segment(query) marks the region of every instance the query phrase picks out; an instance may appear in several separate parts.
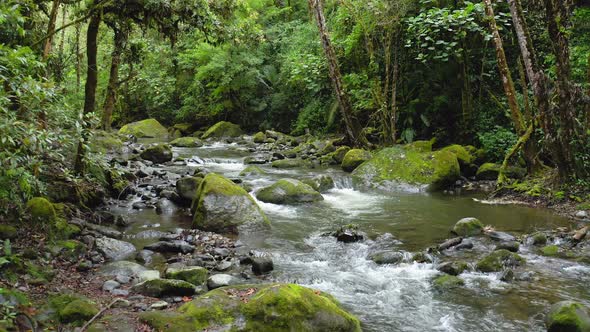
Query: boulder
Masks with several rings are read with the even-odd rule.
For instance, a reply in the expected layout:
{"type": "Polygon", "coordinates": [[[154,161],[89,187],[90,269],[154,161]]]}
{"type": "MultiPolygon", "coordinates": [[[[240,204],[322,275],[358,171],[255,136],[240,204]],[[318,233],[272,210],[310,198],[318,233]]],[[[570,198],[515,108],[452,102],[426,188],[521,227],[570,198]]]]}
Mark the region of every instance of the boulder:
{"type": "Polygon", "coordinates": [[[173,154],[171,148],[168,144],[154,144],[147,147],[140,155],[142,159],[151,161],[157,164],[165,163],[172,160],[173,154]]]}
{"type": "Polygon", "coordinates": [[[99,274],[105,276],[116,276],[120,275],[130,277],[135,277],[141,273],[149,270],[141,265],[137,263],[126,261],[115,261],[117,262],[112,262],[105,265],[99,270],[99,274]]]}
{"type": "Polygon", "coordinates": [[[179,131],[184,135],[188,135],[192,133],[193,131],[193,125],[189,123],[177,123],[179,124],[175,124],[172,128],[179,131]]]}
{"type": "Polygon", "coordinates": [[[231,137],[237,137],[243,134],[242,130],[239,125],[224,121],[221,121],[212,126],[202,135],[202,139],[214,138],[231,137]]]}
{"type": "Polygon", "coordinates": [[[253,270],[254,274],[259,275],[267,273],[273,270],[274,268],[274,264],[272,258],[267,256],[262,256],[264,257],[253,257],[251,260],[252,268],[252,272],[253,270]]]}
{"type": "Polygon", "coordinates": [[[186,266],[184,267],[177,267],[179,268],[170,267],[166,269],[165,274],[166,278],[170,279],[183,280],[188,282],[196,286],[204,285],[207,281],[208,277],[208,270],[205,268],[197,266],[186,266]]]}
{"type": "Polygon", "coordinates": [[[445,241],[438,246],[438,250],[441,251],[446,250],[453,247],[460,245],[463,241],[463,238],[461,237],[455,237],[457,238],[452,238],[445,241]]]}
{"type": "Polygon", "coordinates": [[[359,231],[359,227],[356,225],[347,225],[342,227],[336,231],[332,233],[332,236],[336,237],[337,241],[347,243],[362,241],[366,235],[359,231]]]}
{"type": "Polygon", "coordinates": [[[497,241],[503,242],[507,242],[516,241],[516,237],[508,233],[497,231],[489,231],[485,233],[490,239],[497,241]]]}
{"type": "Polygon", "coordinates": [[[405,255],[401,252],[387,251],[381,251],[383,252],[378,252],[373,254],[369,256],[369,259],[380,265],[389,264],[397,264],[403,261],[405,255]]]}
{"type": "Polygon", "coordinates": [[[548,245],[541,248],[541,252],[543,256],[557,256],[559,252],[559,247],[556,245],[548,245]]]}
{"type": "Polygon", "coordinates": [[[318,332],[322,331],[343,332],[361,332],[360,321],[355,317],[343,310],[333,297],[325,293],[293,284],[267,284],[265,285],[246,285],[225,287],[211,291],[182,306],[175,313],[168,313],[157,311],[147,312],[140,315],[140,320],[156,330],[166,330],[182,332],[218,329],[222,325],[224,330],[233,331],[299,331],[318,332]]]}
{"type": "Polygon", "coordinates": [[[516,241],[510,241],[506,242],[502,242],[498,244],[495,248],[495,250],[505,249],[506,250],[513,252],[518,252],[520,247],[520,243],[516,241]]]}
{"type": "Polygon", "coordinates": [[[254,154],[256,155],[249,156],[245,158],[244,159],[243,163],[249,165],[253,165],[255,164],[260,165],[265,164],[269,162],[271,158],[271,155],[267,154],[254,154]]]}
{"type": "MultiPolygon", "coordinates": [[[[492,163],[486,163],[481,165],[477,171],[476,176],[477,180],[491,180],[493,181],[497,180],[500,171],[501,165],[492,163]]],[[[509,178],[518,179],[523,179],[526,175],[526,169],[520,167],[510,166],[506,169],[505,175],[509,178]]]]}
{"type": "Polygon", "coordinates": [[[171,241],[161,241],[145,246],[144,250],[145,249],[156,252],[169,253],[182,253],[184,254],[191,253],[195,250],[194,246],[183,240],[173,240],[171,241]]]}
{"type": "Polygon", "coordinates": [[[456,276],[468,269],[468,264],[462,261],[455,261],[453,262],[448,262],[442,263],[437,266],[437,270],[444,273],[451,275],[456,276]]]}
{"type": "Polygon", "coordinates": [[[72,323],[75,325],[81,325],[96,315],[99,311],[97,305],[93,302],[85,298],[80,298],[72,301],[68,303],[63,307],[59,308],[58,315],[59,318],[62,323],[72,323]]]}
{"type": "Polygon", "coordinates": [[[293,179],[282,179],[269,186],[261,189],[256,195],[259,200],[264,202],[278,204],[293,204],[317,202],[323,200],[323,198],[321,194],[308,185],[301,182],[301,181],[293,179]]]}
{"type": "Polygon", "coordinates": [[[478,235],[483,232],[484,225],[478,219],[474,218],[463,218],[456,223],[453,228],[452,231],[454,234],[465,237],[478,235]]]}
{"type": "Polygon", "coordinates": [[[476,267],[478,271],[485,272],[498,272],[503,270],[504,268],[509,267],[519,266],[525,263],[525,259],[517,254],[504,249],[499,249],[501,250],[496,250],[486,256],[477,263],[476,267]]]}
{"type": "Polygon", "coordinates": [[[372,154],[368,151],[360,149],[350,149],[345,155],[342,161],[341,166],[343,170],[347,172],[351,172],[359,166],[366,161],[370,160],[372,158],[372,154]]]}
{"type": "Polygon", "coordinates": [[[274,161],[271,163],[271,167],[281,169],[302,168],[311,167],[311,163],[309,161],[301,159],[281,159],[283,160],[278,160],[274,161]]]}
{"type": "Polygon", "coordinates": [[[9,225],[4,224],[0,224],[0,240],[13,239],[17,236],[17,231],[16,227],[9,225]]]}
{"type": "Polygon", "coordinates": [[[205,176],[193,204],[192,211],[194,212],[193,227],[206,230],[220,232],[237,232],[239,227],[245,226],[266,227],[270,225],[269,220],[251,196],[242,188],[228,179],[220,175],[214,173],[210,173],[205,176]]]}
{"type": "Polygon", "coordinates": [[[435,138],[430,139],[432,140],[425,141],[427,140],[422,140],[414,141],[411,143],[406,144],[403,149],[411,150],[419,152],[431,152],[433,148],[433,146],[436,140],[435,138]]]}
{"type": "Polygon", "coordinates": [[[150,279],[137,284],[131,288],[132,291],[146,296],[155,297],[182,296],[192,296],[197,292],[195,285],[182,280],[168,279],[150,279]]]}
{"type": "Polygon", "coordinates": [[[322,193],[334,188],[335,186],[334,181],[331,176],[325,175],[318,175],[312,178],[302,180],[302,182],[308,185],[318,192],[322,193]]]}
{"type": "Polygon", "coordinates": [[[410,187],[432,191],[439,190],[455,182],[460,176],[459,164],[456,155],[448,151],[420,152],[399,147],[392,147],[381,150],[371,159],[353,171],[353,183],[362,187],[377,188],[384,190],[397,190],[410,187]]]}
{"type": "Polygon", "coordinates": [[[248,165],[245,169],[241,171],[239,175],[242,176],[254,176],[266,174],[266,171],[257,166],[251,165],[249,167],[248,165]]]}
{"type": "Polygon", "coordinates": [[[138,138],[164,138],[168,137],[168,132],[166,128],[160,124],[157,120],[153,119],[147,119],[141,121],[130,123],[124,126],[119,130],[119,134],[126,135],[132,135],[138,138]]]}
{"type": "Polygon", "coordinates": [[[346,155],[351,149],[350,147],[346,146],[340,146],[335,151],[328,155],[333,159],[334,164],[339,165],[341,165],[346,155]]]}
{"type": "Polygon", "coordinates": [[[590,319],[587,308],[580,303],[572,301],[561,301],[553,305],[546,317],[545,321],[548,332],[590,332],[590,319]]]}
{"type": "Polygon", "coordinates": [[[458,277],[453,275],[446,274],[436,278],[433,283],[434,288],[440,291],[446,291],[452,289],[458,288],[464,285],[465,284],[463,280],[462,279],[458,277]]]}
{"type": "Polygon", "coordinates": [[[210,290],[222,287],[238,284],[240,280],[230,275],[226,274],[214,274],[216,275],[211,275],[207,280],[207,285],[210,290]]]}
{"type": "Polygon", "coordinates": [[[202,178],[189,176],[179,179],[176,183],[176,192],[182,199],[186,201],[191,202],[195,199],[199,187],[203,180],[202,178]]]}
{"type": "Polygon", "coordinates": [[[203,143],[198,138],[192,137],[180,137],[170,142],[170,146],[171,145],[175,147],[199,147],[203,146],[203,143]]]}
{"type": "Polygon", "coordinates": [[[95,240],[96,249],[104,255],[106,259],[114,261],[118,260],[122,260],[131,256],[136,253],[136,249],[134,245],[128,242],[123,241],[107,237],[100,237],[95,240]]]}
{"type": "Polygon", "coordinates": [[[265,143],[267,139],[267,138],[266,134],[262,132],[257,132],[253,137],[253,142],[256,143],[265,143]]]}
{"type": "Polygon", "coordinates": [[[57,216],[56,211],[54,205],[50,201],[45,198],[41,197],[34,197],[27,202],[26,207],[31,216],[33,221],[38,223],[51,224],[56,220],[57,216]]]}
{"type": "Polygon", "coordinates": [[[538,233],[533,234],[531,237],[531,241],[533,245],[544,245],[546,244],[548,240],[546,235],[543,233],[538,232],[538,233]]]}

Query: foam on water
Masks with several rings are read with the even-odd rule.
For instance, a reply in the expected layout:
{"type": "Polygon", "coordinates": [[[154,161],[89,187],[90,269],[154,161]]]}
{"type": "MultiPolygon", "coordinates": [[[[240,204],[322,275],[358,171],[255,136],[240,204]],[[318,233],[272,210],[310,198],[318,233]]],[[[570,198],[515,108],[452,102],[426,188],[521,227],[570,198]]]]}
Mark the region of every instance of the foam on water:
{"type": "Polygon", "coordinates": [[[360,215],[369,214],[379,214],[383,212],[382,204],[386,197],[375,194],[362,193],[351,188],[343,188],[341,189],[335,188],[324,194],[323,193],[324,201],[332,207],[349,216],[355,217],[360,215]]]}

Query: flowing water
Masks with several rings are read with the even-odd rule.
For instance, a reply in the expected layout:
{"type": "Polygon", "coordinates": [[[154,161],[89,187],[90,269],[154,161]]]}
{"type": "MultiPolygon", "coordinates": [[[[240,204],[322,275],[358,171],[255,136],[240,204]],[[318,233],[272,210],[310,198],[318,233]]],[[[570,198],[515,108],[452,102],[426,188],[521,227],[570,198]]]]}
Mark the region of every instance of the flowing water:
{"type": "MultiPolygon", "coordinates": [[[[590,291],[586,284],[590,277],[590,267],[562,260],[538,256],[532,248],[522,247],[521,253],[527,260],[527,271],[533,271],[531,280],[509,283],[501,282],[498,274],[467,273],[460,276],[466,281],[465,287],[447,292],[439,292],[432,288],[431,281],[438,273],[432,264],[404,263],[393,266],[379,266],[366,258],[370,253],[380,249],[396,249],[410,253],[420,251],[437,244],[450,236],[449,231],[456,221],[464,217],[476,217],[500,231],[510,232],[515,235],[567,225],[568,221],[543,210],[511,205],[492,205],[479,202],[472,197],[437,194],[397,193],[389,194],[360,192],[353,188],[349,175],[335,168],[307,170],[300,169],[279,170],[262,165],[267,174],[242,179],[255,191],[285,177],[300,179],[320,174],[329,174],[335,181],[336,187],[323,195],[324,201],[310,205],[286,206],[258,202],[271,221],[272,229],[266,233],[239,238],[247,247],[258,248],[272,253],[275,267],[270,279],[283,282],[293,282],[325,291],[335,296],[345,307],[360,318],[365,331],[543,331],[543,313],[551,303],[566,299],[575,299],[590,305],[590,291]],[[369,235],[369,240],[350,244],[339,243],[331,236],[321,236],[351,222],[369,235]]],[[[250,152],[235,144],[218,143],[198,148],[174,148],[175,155],[191,159],[188,166],[170,166],[167,170],[180,174],[191,173],[193,168],[202,167],[234,179],[245,166],[242,161],[250,152]]],[[[190,220],[180,215],[157,215],[152,211],[131,212],[131,218],[141,221],[136,228],[169,229],[176,227],[188,227],[190,220]]],[[[491,250],[493,244],[484,241],[460,258],[472,262],[491,250]]]]}

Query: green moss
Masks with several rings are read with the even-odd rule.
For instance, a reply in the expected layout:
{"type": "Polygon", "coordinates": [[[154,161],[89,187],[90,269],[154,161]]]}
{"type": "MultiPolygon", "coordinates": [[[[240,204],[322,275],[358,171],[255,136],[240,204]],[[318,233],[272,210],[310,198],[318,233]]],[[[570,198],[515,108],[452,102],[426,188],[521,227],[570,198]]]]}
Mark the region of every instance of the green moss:
{"type": "Polygon", "coordinates": [[[208,275],[208,270],[202,267],[192,266],[191,267],[175,268],[168,268],[166,271],[166,278],[186,281],[196,286],[202,285],[207,281],[208,275]]]}
{"type": "Polygon", "coordinates": [[[431,152],[433,146],[437,139],[433,138],[431,140],[427,141],[415,141],[411,143],[405,145],[404,148],[408,150],[411,150],[419,152],[431,152]]]}
{"type": "Polygon", "coordinates": [[[278,204],[292,204],[314,202],[323,200],[322,195],[310,186],[300,181],[292,179],[281,179],[270,186],[263,188],[257,193],[256,197],[260,200],[264,202],[278,204]]]}
{"type": "Polygon", "coordinates": [[[464,285],[464,281],[460,278],[456,276],[446,274],[436,278],[433,283],[433,285],[436,289],[441,290],[447,290],[460,287],[464,285]]]}
{"type": "Polygon", "coordinates": [[[98,306],[89,300],[85,299],[76,299],[68,304],[60,310],[58,312],[59,318],[61,322],[66,323],[70,323],[77,326],[81,326],[99,312],[98,306]]]}
{"type": "Polygon", "coordinates": [[[69,239],[80,234],[81,230],[77,225],[69,224],[65,219],[59,218],[55,221],[55,227],[52,233],[54,239],[69,239]]]}
{"type": "Polygon", "coordinates": [[[199,147],[203,145],[203,144],[198,138],[192,137],[180,137],[170,142],[171,145],[175,147],[199,147]]]}
{"type": "Polygon", "coordinates": [[[253,142],[258,143],[265,143],[267,139],[266,135],[262,132],[257,132],[253,137],[253,142]]]}
{"type": "Polygon", "coordinates": [[[532,239],[534,245],[545,245],[547,242],[547,236],[543,233],[538,232],[538,233],[533,234],[532,239]]]}
{"type": "Polygon", "coordinates": [[[94,131],[91,142],[90,147],[92,151],[100,153],[104,153],[110,151],[116,151],[120,150],[123,146],[123,142],[119,136],[113,133],[104,131],[94,131]]]}
{"type": "Polygon", "coordinates": [[[440,151],[423,153],[410,149],[405,149],[398,147],[392,147],[381,150],[370,160],[364,163],[353,172],[353,180],[355,184],[359,184],[370,187],[385,187],[391,184],[395,185],[406,184],[421,186],[425,186],[429,190],[438,190],[452,183],[459,178],[460,174],[459,164],[455,155],[448,151],[440,151]]]}
{"type": "Polygon", "coordinates": [[[588,317],[587,308],[580,303],[569,301],[563,301],[554,304],[546,318],[547,331],[550,332],[573,331],[578,332],[590,332],[590,318],[588,317]]]}
{"type": "Polygon", "coordinates": [[[485,272],[500,272],[503,268],[512,266],[516,266],[526,263],[525,259],[518,255],[509,251],[504,249],[500,249],[492,252],[485,257],[477,263],[476,267],[478,271],[485,272]]]}
{"type": "Polygon", "coordinates": [[[173,129],[175,129],[179,131],[183,134],[186,135],[191,133],[193,128],[193,125],[189,123],[178,123],[180,124],[175,124],[173,127],[173,129]]]}
{"type": "Polygon", "coordinates": [[[202,136],[203,139],[213,138],[230,137],[237,137],[243,134],[241,129],[238,125],[225,121],[221,121],[210,127],[202,136]]]}
{"type": "Polygon", "coordinates": [[[203,180],[202,178],[196,177],[192,177],[188,176],[190,177],[186,177],[179,179],[176,183],[176,190],[179,195],[184,199],[192,201],[196,197],[198,189],[203,180]]]}
{"type": "Polygon", "coordinates": [[[465,147],[460,145],[455,144],[446,147],[440,150],[441,151],[448,151],[454,153],[457,157],[459,163],[463,165],[467,165],[471,164],[476,160],[476,156],[470,153],[465,147]]]}
{"type": "Polygon", "coordinates": [[[33,283],[40,284],[44,284],[52,280],[55,275],[55,271],[48,267],[42,267],[33,263],[34,262],[27,261],[25,264],[26,269],[26,273],[32,278],[29,282],[33,281],[33,283]]]}
{"type": "Polygon", "coordinates": [[[247,166],[244,170],[241,171],[239,175],[242,176],[251,176],[262,175],[266,174],[266,171],[265,171],[259,167],[254,165],[249,165],[251,166],[247,166]]]}
{"type": "Polygon", "coordinates": [[[335,164],[341,165],[346,155],[351,149],[350,147],[346,146],[340,146],[333,152],[329,154],[330,158],[334,161],[335,164]]]}
{"type": "Polygon", "coordinates": [[[12,239],[16,237],[17,235],[17,230],[15,226],[4,224],[0,224],[0,239],[4,240],[7,239],[12,239]]]}
{"type": "Polygon", "coordinates": [[[477,235],[482,233],[484,226],[482,222],[475,218],[463,218],[457,222],[453,228],[453,233],[454,233],[460,236],[472,236],[477,235]]]}
{"type": "Polygon", "coordinates": [[[166,128],[160,124],[157,120],[153,119],[147,119],[140,121],[136,122],[125,125],[119,130],[119,134],[126,135],[132,135],[139,138],[164,138],[168,136],[168,132],[166,128]]]}
{"type": "Polygon", "coordinates": [[[173,296],[187,296],[194,295],[196,290],[194,285],[188,282],[182,280],[164,279],[150,279],[133,286],[132,290],[143,295],[154,297],[173,296]]]}
{"type": "Polygon", "coordinates": [[[345,155],[342,161],[341,166],[343,170],[347,172],[351,172],[359,166],[366,161],[370,160],[372,158],[372,154],[368,151],[360,149],[350,149],[345,155]]]}
{"type": "Polygon", "coordinates": [[[166,144],[154,144],[149,146],[140,154],[141,158],[146,159],[144,160],[149,160],[155,163],[163,163],[172,160],[173,154],[170,145],[166,144]]]}
{"type": "Polygon", "coordinates": [[[35,197],[27,202],[27,209],[30,213],[33,221],[43,223],[53,223],[57,217],[55,209],[53,205],[50,201],[45,198],[39,197],[35,197]]]}
{"type": "MultiPolygon", "coordinates": [[[[478,170],[475,177],[479,180],[497,180],[500,171],[501,165],[492,163],[486,163],[481,165],[478,170]]],[[[522,179],[526,174],[526,170],[523,168],[512,166],[508,166],[505,173],[507,177],[515,179],[522,179]]]]}
{"type": "Polygon", "coordinates": [[[26,294],[22,292],[15,289],[11,289],[5,288],[0,287],[0,296],[1,296],[6,300],[11,303],[13,303],[24,306],[30,306],[31,302],[26,294]]]}
{"type": "Polygon", "coordinates": [[[557,255],[559,251],[559,247],[556,245],[548,245],[544,247],[541,250],[542,255],[547,256],[555,256],[557,255]]]}
{"type": "Polygon", "coordinates": [[[271,167],[276,168],[283,169],[298,168],[311,167],[311,163],[309,161],[300,159],[285,159],[281,160],[277,160],[271,163],[271,167]]]}
{"type": "Polygon", "coordinates": [[[331,189],[335,187],[334,181],[331,176],[325,175],[319,175],[309,179],[304,179],[300,181],[308,185],[314,189],[316,191],[320,192],[324,192],[331,189]]]}

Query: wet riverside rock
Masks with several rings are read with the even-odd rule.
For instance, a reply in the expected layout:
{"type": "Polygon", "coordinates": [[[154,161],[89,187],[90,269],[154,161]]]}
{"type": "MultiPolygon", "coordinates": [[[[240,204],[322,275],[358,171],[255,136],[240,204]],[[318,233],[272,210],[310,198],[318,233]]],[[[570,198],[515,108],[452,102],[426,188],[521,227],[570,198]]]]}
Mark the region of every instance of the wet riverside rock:
{"type": "Polygon", "coordinates": [[[203,144],[201,140],[195,137],[180,137],[170,142],[170,146],[171,145],[175,147],[199,147],[203,146],[203,144]]]}
{"type": "Polygon", "coordinates": [[[361,241],[365,238],[366,234],[360,231],[358,225],[347,225],[342,227],[336,231],[330,234],[334,237],[340,242],[349,243],[361,241]]]}
{"type": "Polygon", "coordinates": [[[267,284],[265,285],[252,285],[230,286],[211,291],[182,306],[174,313],[163,313],[157,311],[142,313],[139,319],[157,330],[168,330],[182,332],[200,330],[209,330],[217,326],[223,326],[229,330],[236,331],[301,331],[318,332],[322,331],[345,332],[361,332],[359,320],[355,317],[343,310],[333,297],[325,293],[293,284],[267,284]]]}
{"type": "Polygon", "coordinates": [[[504,249],[499,249],[501,250],[496,250],[486,256],[479,261],[476,266],[477,270],[484,272],[498,272],[502,270],[507,267],[513,267],[522,265],[526,263],[526,260],[517,254],[504,249]]]}
{"type": "Polygon", "coordinates": [[[166,278],[171,279],[183,280],[188,282],[196,286],[200,286],[204,285],[207,281],[208,277],[208,270],[202,267],[198,266],[182,266],[180,267],[168,267],[165,272],[166,278]]]}
{"type": "Polygon", "coordinates": [[[512,241],[508,242],[504,242],[497,244],[494,250],[498,250],[503,249],[507,250],[511,252],[518,252],[520,247],[520,243],[516,241],[512,241]]]}
{"type": "Polygon", "coordinates": [[[95,240],[96,249],[101,253],[102,253],[107,260],[121,260],[129,257],[136,253],[136,248],[131,243],[127,242],[106,237],[100,237],[95,240]]]}
{"type": "Polygon", "coordinates": [[[266,171],[257,166],[251,165],[249,166],[248,166],[238,174],[241,176],[256,176],[266,174],[266,171]]]}
{"type": "Polygon", "coordinates": [[[549,312],[546,317],[545,321],[548,332],[586,332],[590,331],[590,317],[588,314],[588,309],[580,303],[572,301],[561,301],[552,305],[549,312]]]}
{"type": "Polygon", "coordinates": [[[176,192],[189,206],[196,197],[198,188],[203,180],[203,178],[187,176],[189,177],[184,177],[180,179],[176,183],[176,192]]]}
{"type": "Polygon", "coordinates": [[[468,266],[466,262],[460,261],[457,261],[453,262],[448,262],[442,263],[437,266],[437,270],[444,273],[451,275],[456,276],[468,269],[468,266]]]}
{"type": "Polygon", "coordinates": [[[265,164],[269,162],[271,158],[271,156],[267,154],[257,154],[255,155],[249,156],[244,159],[244,164],[249,165],[256,165],[265,164]]]}
{"type": "Polygon", "coordinates": [[[148,160],[158,164],[161,164],[172,160],[173,156],[172,151],[168,144],[159,143],[161,144],[155,144],[147,147],[140,155],[142,159],[148,160]]]}
{"type": "Polygon", "coordinates": [[[256,195],[257,199],[266,203],[281,204],[293,204],[317,202],[323,200],[323,196],[318,192],[308,185],[298,180],[292,179],[281,179],[270,186],[260,189],[256,195]]]}
{"type": "Polygon", "coordinates": [[[168,136],[168,132],[166,128],[160,124],[157,120],[153,119],[147,119],[124,125],[119,131],[119,134],[126,135],[132,135],[137,138],[142,138],[146,137],[151,138],[165,138],[168,136]]]}
{"type": "Polygon", "coordinates": [[[240,227],[264,228],[270,226],[269,220],[252,197],[242,188],[226,178],[211,172],[205,176],[194,201],[192,209],[194,212],[193,227],[209,231],[226,232],[232,232],[237,233],[240,227]]]}
{"type": "MultiPolygon", "coordinates": [[[[489,163],[485,163],[479,167],[476,173],[476,178],[479,180],[497,180],[501,167],[501,165],[497,164],[489,163]]],[[[522,179],[526,174],[526,169],[520,167],[508,166],[505,172],[505,175],[510,178],[517,179],[522,179]]]]}
{"type": "Polygon", "coordinates": [[[458,288],[464,285],[465,284],[464,280],[456,276],[448,274],[445,274],[434,279],[433,284],[433,286],[436,290],[441,291],[447,291],[453,289],[458,288]]]}
{"type": "Polygon", "coordinates": [[[303,168],[308,168],[312,167],[312,163],[308,160],[300,159],[296,158],[298,159],[286,159],[273,161],[271,164],[271,167],[281,169],[303,168]]]}
{"type": "Polygon", "coordinates": [[[214,289],[231,285],[235,285],[241,283],[240,279],[228,274],[215,274],[208,277],[207,281],[207,285],[210,290],[214,289]]]}
{"type": "Polygon", "coordinates": [[[463,238],[461,237],[457,237],[455,238],[449,239],[445,241],[438,246],[438,250],[441,251],[446,250],[450,248],[454,247],[462,243],[463,242],[463,238]]]}
{"type": "Polygon", "coordinates": [[[202,135],[202,139],[216,138],[229,137],[237,137],[243,134],[243,132],[239,125],[235,124],[226,121],[222,121],[217,123],[212,126],[202,135]]]}
{"type": "Polygon", "coordinates": [[[400,263],[404,260],[405,256],[402,252],[388,251],[382,251],[380,252],[374,253],[370,255],[369,256],[370,261],[371,260],[377,264],[381,265],[388,264],[396,264],[400,263]]]}
{"type": "Polygon", "coordinates": [[[543,233],[539,232],[534,234],[530,237],[530,242],[534,245],[545,245],[547,242],[548,241],[547,236],[543,233]]]}
{"type": "Polygon", "coordinates": [[[182,240],[175,240],[171,241],[161,241],[145,246],[144,249],[150,250],[156,252],[160,252],[164,253],[168,252],[173,253],[181,253],[185,254],[193,252],[195,250],[195,246],[191,245],[187,242],[182,240]]]}
{"type": "Polygon", "coordinates": [[[475,218],[463,218],[456,223],[453,228],[452,231],[454,234],[465,237],[468,236],[473,236],[481,234],[483,231],[484,226],[482,222],[475,218]]]}
{"type": "Polygon", "coordinates": [[[267,273],[273,270],[274,266],[272,258],[268,256],[265,256],[261,257],[252,257],[251,260],[252,268],[252,272],[257,275],[259,275],[267,273]]]}
{"type": "Polygon", "coordinates": [[[308,179],[304,179],[300,181],[312,187],[315,191],[322,193],[334,188],[335,186],[333,178],[327,175],[318,175],[308,179]]]}
{"type": "Polygon", "coordinates": [[[491,239],[496,241],[505,242],[511,242],[516,241],[516,237],[510,234],[504,232],[494,231],[488,231],[490,232],[485,232],[485,236],[486,235],[491,239]]]}
{"type": "Polygon", "coordinates": [[[359,166],[366,161],[370,160],[372,158],[372,154],[368,151],[360,149],[350,149],[345,155],[342,161],[341,166],[343,170],[347,172],[351,172],[355,170],[359,166]]]}
{"type": "Polygon", "coordinates": [[[197,292],[197,288],[192,284],[183,280],[167,279],[150,279],[134,285],[131,289],[133,292],[152,297],[181,296],[189,296],[193,295],[197,292]]]}

